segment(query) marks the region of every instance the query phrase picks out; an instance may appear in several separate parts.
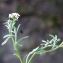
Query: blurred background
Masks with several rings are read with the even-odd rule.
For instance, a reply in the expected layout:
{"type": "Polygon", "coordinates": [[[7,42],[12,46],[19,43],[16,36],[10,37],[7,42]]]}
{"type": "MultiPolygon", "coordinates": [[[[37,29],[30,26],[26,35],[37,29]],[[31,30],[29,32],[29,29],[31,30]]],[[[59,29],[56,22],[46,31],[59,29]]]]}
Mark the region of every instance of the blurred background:
{"type": "MultiPolygon", "coordinates": [[[[20,14],[22,16],[18,19],[20,20],[16,23],[16,27],[19,24],[21,24],[20,31],[19,29],[18,35],[18,39],[25,36],[29,36],[29,38],[22,40],[21,43],[23,46],[19,48],[20,53],[23,58],[25,55],[26,54],[41,44],[41,41],[44,40],[50,39],[49,34],[57,35],[61,40],[62,42],[63,40],[63,0],[0,0],[0,44],[4,41],[3,36],[9,32],[7,31],[6,27],[2,24],[9,19],[8,18],[9,13],[11,13],[16,12],[20,14]]],[[[48,53],[47,53],[44,55],[39,55],[35,56],[31,63],[63,63],[63,48],[59,48],[58,50],[48,53]]],[[[9,40],[8,43],[3,46],[0,45],[0,63],[20,63],[18,58],[15,56],[13,56],[13,51],[14,53],[11,40],[9,40]]]]}

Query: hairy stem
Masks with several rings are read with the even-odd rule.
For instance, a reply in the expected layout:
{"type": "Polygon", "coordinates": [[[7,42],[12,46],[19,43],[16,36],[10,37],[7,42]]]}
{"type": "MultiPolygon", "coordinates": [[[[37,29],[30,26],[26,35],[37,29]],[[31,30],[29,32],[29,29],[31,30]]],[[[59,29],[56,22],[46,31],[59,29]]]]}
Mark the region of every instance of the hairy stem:
{"type": "MultiPolygon", "coordinates": [[[[15,54],[19,59],[20,61],[20,63],[23,63],[22,58],[21,58],[17,48],[15,49],[17,50],[14,49],[18,54],[19,55],[15,54]]],[[[15,42],[13,37],[11,37],[13,44],[13,48],[14,46],[14,44],[15,42]]]]}
{"type": "Polygon", "coordinates": [[[36,54],[34,52],[28,62],[29,63],[30,63],[33,58],[36,54]]]}

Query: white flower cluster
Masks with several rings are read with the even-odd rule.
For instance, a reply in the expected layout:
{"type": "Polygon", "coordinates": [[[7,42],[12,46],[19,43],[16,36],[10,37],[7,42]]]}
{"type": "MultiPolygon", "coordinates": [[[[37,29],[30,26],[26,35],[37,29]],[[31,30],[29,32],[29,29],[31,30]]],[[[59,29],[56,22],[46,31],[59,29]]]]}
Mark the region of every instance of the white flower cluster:
{"type": "Polygon", "coordinates": [[[12,29],[16,22],[13,21],[15,19],[17,21],[20,15],[17,13],[12,13],[10,14],[9,15],[9,20],[6,20],[8,21],[4,23],[8,30],[11,29],[12,29]],[[12,18],[13,20],[11,20],[12,18]],[[11,19],[10,20],[10,18],[11,18],[11,19]]]}
{"type": "Polygon", "coordinates": [[[18,20],[18,19],[20,15],[17,13],[11,13],[10,15],[9,13],[9,18],[13,19],[14,18],[18,20]]]}

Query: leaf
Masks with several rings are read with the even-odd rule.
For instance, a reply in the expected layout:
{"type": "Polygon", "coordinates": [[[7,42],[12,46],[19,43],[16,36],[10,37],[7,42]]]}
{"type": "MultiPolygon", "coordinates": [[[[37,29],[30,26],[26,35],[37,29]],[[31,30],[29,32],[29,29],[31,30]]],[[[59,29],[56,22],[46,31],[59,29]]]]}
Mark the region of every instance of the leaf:
{"type": "Polygon", "coordinates": [[[10,26],[10,31],[11,31],[13,26],[11,25],[13,24],[12,21],[12,19],[9,24],[10,26]]]}
{"type": "Polygon", "coordinates": [[[21,24],[19,24],[17,28],[17,33],[18,31],[21,24]]]}
{"type": "Polygon", "coordinates": [[[61,38],[57,39],[58,43],[61,39],[59,39],[61,38]]]}
{"type": "Polygon", "coordinates": [[[48,43],[51,41],[47,40],[48,43]]]}
{"type": "Polygon", "coordinates": [[[56,45],[56,40],[55,42],[54,40],[53,45],[51,49],[52,51],[54,49],[56,45]]]}
{"type": "Polygon", "coordinates": [[[51,39],[49,43],[52,44],[53,43],[53,39],[51,39]]]}
{"type": "Polygon", "coordinates": [[[16,27],[14,27],[14,33],[17,33],[16,27]]]}
{"type": "Polygon", "coordinates": [[[57,35],[55,35],[55,40],[57,40],[57,35]]]}
{"type": "Polygon", "coordinates": [[[48,35],[53,38],[55,37],[51,34],[48,35]]]}
{"type": "Polygon", "coordinates": [[[10,37],[9,37],[0,45],[2,45],[6,44],[10,37]]]}
{"type": "Polygon", "coordinates": [[[26,36],[22,38],[17,41],[19,42],[24,39],[29,37],[30,36],[26,36]]]}
{"type": "Polygon", "coordinates": [[[6,38],[10,36],[10,34],[8,34],[3,37],[4,38],[6,38]]]}
{"type": "Polygon", "coordinates": [[[42,42],[46,43],[45,39],[44,41],[43,39],[42,42]]]}
{"type": "Polygon", "coordinates": [[[6,34],[8,35],[6,35],[2,38],[5,38],[10,37],[15,35],[6,34]]]}

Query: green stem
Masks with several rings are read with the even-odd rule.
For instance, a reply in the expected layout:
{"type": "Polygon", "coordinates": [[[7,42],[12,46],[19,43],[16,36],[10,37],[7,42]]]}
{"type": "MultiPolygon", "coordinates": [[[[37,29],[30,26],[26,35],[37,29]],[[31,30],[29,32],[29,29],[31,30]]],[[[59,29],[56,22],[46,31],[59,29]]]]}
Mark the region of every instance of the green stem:
{"type": "MultiPolygon", "coordinates": [[[[15,54],[19,59],[20,61],[20,63],[23,63],[22,58],[21,58],[19,53],[16,47],[16,50],[18,54],[19,55],[15,54]]],[[[11,37],[13,44],[13,48],[14,46],[14,42],[15,42],[13,37],[11,37]]],[[[16,37],[15,38],[16,40],[16,37]]]]}
{"type": "Polygon", "coordinates": [[[19,57],[20,63],[23,63],[22,59],[20,58],[22,57],[19,57]]]}
{"type": "Polygon", "coordinates": [[[15,55],[19,58],[20,62],[21,63],[23,63],[22,58],[21,58],[19,53],[18,50],[17,51],[18,54],[15,55]]]}
{"type": "Polygon", "coordinates": [[[14,41],[13,37],[11,37],[13,44],[14,46],[14,41]]]}
{"type": "MultiPolygon", "coordinates": [[[[17,56],[17,54],[15,55],[19,58],[20,62],[21,63],[23,63],[22,58],[21,58],[19,53],[18,50],[16,50],[18,54],[17,56]]],[[[12,36],[13,46],[14,48],[14,40],[12,36]]]]}
{"type": "Polygon", "coordinates": [[[32,54],[31,58],[29,59],[28,63],[30,63],[33,58],[36,54],[34,54],[36,53],[32,54]]]}

